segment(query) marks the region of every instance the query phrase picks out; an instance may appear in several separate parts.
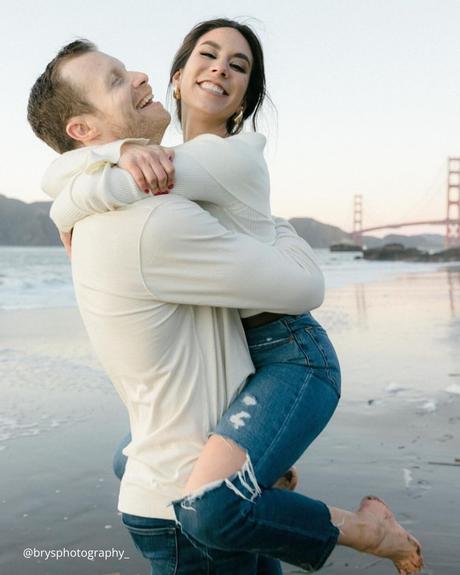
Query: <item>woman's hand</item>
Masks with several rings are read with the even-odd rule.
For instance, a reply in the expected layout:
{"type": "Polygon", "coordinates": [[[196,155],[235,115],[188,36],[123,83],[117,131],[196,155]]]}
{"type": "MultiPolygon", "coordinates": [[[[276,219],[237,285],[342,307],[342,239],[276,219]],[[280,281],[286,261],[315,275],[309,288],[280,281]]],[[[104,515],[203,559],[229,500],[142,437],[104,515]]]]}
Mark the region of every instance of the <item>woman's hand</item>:
{"type": "Polygon", "coordinates": [[[174,155],[174,150],[156,145],[146,145],[131,143],[126,143],[122,145],[120,159],[118,163],[119,167],[126,170],[131,174],[139,188],[146,193],[152,192],[155,195],[167,193],[173,188],[175,181],[175,172],[173,163],[174,155]]]}
{"type": "Polygon", "coordinates": [[[59,232],[59,235],[62,242],[64,246],[66,252],[69,258],[71,258],[71,251],[72,231],[68,232],[59,232]]]}

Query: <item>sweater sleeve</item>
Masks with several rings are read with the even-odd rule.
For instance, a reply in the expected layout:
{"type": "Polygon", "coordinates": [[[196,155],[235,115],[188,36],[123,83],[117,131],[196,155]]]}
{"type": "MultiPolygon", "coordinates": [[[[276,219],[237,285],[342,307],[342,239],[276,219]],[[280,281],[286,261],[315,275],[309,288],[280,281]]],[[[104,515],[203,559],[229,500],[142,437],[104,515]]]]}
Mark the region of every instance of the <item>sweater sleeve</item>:
{"type": "Polygon", "coordinates": [[[132,178],[125,171],[125,177],[120,177],[113,183],[110,173],[111,166],[118,162],[122,145],[127,142],[140,143],[148,143],[143,139],[125,139],[94,147],[82,148],[65,153],[54,161],[47,170],[42,180],[42,189],[46,194],[55,199],[50,212],[50,217],[61,231],[68,231],[73,228],[76,222],[91,214],[113,210],[144,197],[132,178]]]}
{"type": "MultiPolygon", "coordinates": [[[[203,201],[231,210],[242,205],[247,205],[269,216],[269,178],[262,152],[265,138],[257,134],[247,134],[245,139],[230,138],[226,139],[206,134],[176,148],[175,162],[176,184],[173,193],[195,201],[203,201]]],[[[70,231],[78,221],[92,214],[110,211],[145,198],[145,194],[139,190],[130,173],[113,165],[119,160],[121,145],[126,142],[148,143],[146,140],[120,140],[110,144],[72,151],[60,157],[48,169],[41,184],[46,194],[56,198],[49,215],[60,231],[70,231]]]]}
{"type": "Polygon", "coordinates": [[[245,133],[237,136],[223,138],[210,134],[203,134],[176,148],[175,166],[176,170],[176,184],[173,192],[194,201],[206,202],[229,209],[236,206],[247,206],[265,215],[270,216],[270,194],[268,169],[263,154],[266,138],[258,133],[245,133]],[[203,171],[219,186],[203,186],[195,176],[199,176],[203,171]]]}
{"type": "Polygon", "coordinates": [[[322,304],[324,294],[324,279],[311,251],[302,239],[298,237],[287,222],[276,220],[277,239],[274,246],[267,245],[248,236],[227,230],[214,218],[196,204],[183,199],[165,196],[163,202],[145,224],[140,241],[141,267],[145,285],[156,299],[171,303],[201,305],[247,309],[261,309],[277,313],[298,314],[315,308],[322,304]]]}
{"type": "MultiPolygon", "coordinates": [[[[204,134],[176,148],[175,164],[176,178],[174,193],[195,201],[208,202],[227,209],[245,205],[267,216],[270,214],[269,182],[268,170],[263,155],[265,139],[262,135],[250,133],[224,139],[210,134],[204,134]]],[[[61,231],[69,231],[79,220],[92,214],[113,210],[144,198],[144,193],[139,189],[128,172],[112,175],[110,171],[120,158],[123,143],[149,143],[144,139],[125,139],[102,145],[75,150],[64,154],[53,162],[46,172],[42,182],[42,190],[55,200],[50,213],[51,218],[61,231]]]]}
{"type": "MultiPolygon", "coordinates": [[[[145,199],[145,194],[139,190],[129,172],[107,163],[95,169],[90,169],[69,177],[69,181],[65,185],[53,203],[49,215],[60,231],[70,231],[78,221],[92,214],[106,212],[136,201],[145,199]]],[[[190,155],[178,153],[176,157],[178,195],[197,200],[203,198],[212,198],[221,205],[230,207],[231,202],[234,201],[224,188],[214,179],[210,172],[205,169],[190,155]]]]}

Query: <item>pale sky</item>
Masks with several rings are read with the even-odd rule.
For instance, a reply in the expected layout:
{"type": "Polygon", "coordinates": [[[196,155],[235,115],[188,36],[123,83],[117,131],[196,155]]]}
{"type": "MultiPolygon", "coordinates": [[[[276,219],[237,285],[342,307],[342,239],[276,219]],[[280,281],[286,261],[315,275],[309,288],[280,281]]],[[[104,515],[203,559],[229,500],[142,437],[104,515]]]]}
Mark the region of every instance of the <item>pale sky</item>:
{"type": "MultiPolygon", "coordinates": [[[[460,156],[460,0],[257,0],[250,2],[246,0],[138,0],[126,3],[120,0],[16,0],[3,6],[0,22],[1,69],[0,118],[3,131],[1,155],[0,193],[28,202],[47,199],[40,189],[41,174],[56,154],[33,136],[26,119],[27,96],[34,81],[62,45],[80,36],[96,42],[100,49],[123,60],[128,68],[148,72],[156,97],[164,101],[170,62],[184,35],[199,21],[214,17],[248,17],[261,38],[266,56],[268,89],[279,115],[275,126],[273,114],[267,112],[261,129],[269,138],[267,156],[272,178],[272,212],[283,217],[306,216],[351,230],[353,193],[364,195],[364,226],[403,221],[445,217],[447,156],[460,156]]],[[[167,133],[165,144],[181,142],[177,128],[167,133]]],[[[425,231],[443,233],[442,229],[430,228],[425,231]]],[[[414,233],[415,229],[407,228],[402,233],[414,233]]]]}

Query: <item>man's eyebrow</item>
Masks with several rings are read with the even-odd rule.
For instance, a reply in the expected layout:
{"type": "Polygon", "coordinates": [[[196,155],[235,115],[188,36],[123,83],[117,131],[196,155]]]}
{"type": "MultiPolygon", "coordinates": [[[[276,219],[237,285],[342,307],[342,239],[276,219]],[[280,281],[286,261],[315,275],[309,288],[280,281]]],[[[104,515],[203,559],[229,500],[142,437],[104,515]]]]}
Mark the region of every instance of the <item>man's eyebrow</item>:
{"type": "MultiPolygon", "coordinates": [[[[249,65],[251,65],[251,61],[249,60],[248,56],[243,53],[236,53],[232,56],[245,60],[249,65]]],[[[213,41],[209,40],[205,41],[201,44],[207,44],[218,50],[222,47],[217,43],[213,41]]]]}
{"type": "Polygon", "coordinates": [[[120,68],[125,69],[125,64],[121,61],[116,58],[112,58],[112,62],[113,62],[112,66],[114,67],[118,66],[120,68]]]}
{"type": "Polygon", "coordinates": [[[114,60],[111,66],[110,70],[110,74],[117,73],[118,73],[121,71],[126,71],[126,68],[124,64],[120,61],[116,60],[114,60]]]}

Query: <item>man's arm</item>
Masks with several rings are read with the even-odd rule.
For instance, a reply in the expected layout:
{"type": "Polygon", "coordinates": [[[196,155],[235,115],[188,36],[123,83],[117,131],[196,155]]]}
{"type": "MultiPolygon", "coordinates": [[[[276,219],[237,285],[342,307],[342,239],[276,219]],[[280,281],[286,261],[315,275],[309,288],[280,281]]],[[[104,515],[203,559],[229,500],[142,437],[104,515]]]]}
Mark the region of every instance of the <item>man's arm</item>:
{"type": "Polygon", "coordinates": [[[277,240],[274,246],[264,244],[248,236],[228,231],[214,218],[196,204],[181,198],[170,196],[159,200],[163,203],[154,210],[145,225],[140,242],[141,266],[145,284],[154,297],[161,301],[174,303],[245,309],[257,309],[284,314],[298,314],[320,306],[324,296],[324,283],[323,276],[308,245],[292,231],[291,226],[282,220],[276,220],[277,240]]]}

